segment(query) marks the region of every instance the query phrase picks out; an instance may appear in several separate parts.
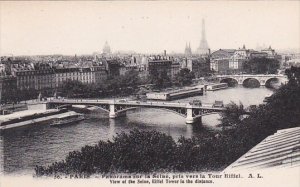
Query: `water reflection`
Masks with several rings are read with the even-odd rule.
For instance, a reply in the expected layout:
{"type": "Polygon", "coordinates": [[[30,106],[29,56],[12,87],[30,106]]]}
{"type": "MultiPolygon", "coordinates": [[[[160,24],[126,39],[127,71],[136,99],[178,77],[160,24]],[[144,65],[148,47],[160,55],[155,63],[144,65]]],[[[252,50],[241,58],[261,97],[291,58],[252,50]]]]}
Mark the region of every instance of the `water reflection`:
{"type": "Polygon", "coordinates": [[[115,126],[116,124],[115,121],[116,123],[115,119],[109,119],[109,138],[108,136],[109,140],[113,140],[113,138],[116,132],[115,131],[115,126]]]}

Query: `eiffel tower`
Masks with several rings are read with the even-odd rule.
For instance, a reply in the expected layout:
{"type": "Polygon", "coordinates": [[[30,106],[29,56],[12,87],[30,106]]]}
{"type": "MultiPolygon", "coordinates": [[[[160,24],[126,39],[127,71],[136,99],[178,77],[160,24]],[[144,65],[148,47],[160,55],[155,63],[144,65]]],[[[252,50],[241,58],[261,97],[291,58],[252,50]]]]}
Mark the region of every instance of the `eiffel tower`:
{"type": "Polygon", "coordinates": [[[200,45],[197,50],[197,53],[201,55],[209,54],[209,47],[206,39],[205,28],[205,21],[206,20],[202,19],[202,37],[200,43],[200,45]]]}

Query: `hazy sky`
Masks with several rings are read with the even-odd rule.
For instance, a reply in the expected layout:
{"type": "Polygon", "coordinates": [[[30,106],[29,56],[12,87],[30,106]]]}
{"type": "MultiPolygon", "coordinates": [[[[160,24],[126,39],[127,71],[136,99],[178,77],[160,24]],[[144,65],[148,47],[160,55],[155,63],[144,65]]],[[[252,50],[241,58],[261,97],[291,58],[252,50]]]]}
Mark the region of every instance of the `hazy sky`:
{"type": "Polygon", "coordinates": [[[256,48],[257,44],[271,46],[276,49],[293,48],[300,48],[300,1],[262,1],[258,2],[224,1],[211,2],[207,1],[198,2],[194,1],[168,2],[164,1],[156,2],[97,2],[93,1],[85,2],[65,2],[0,2],[0,17],[1,21],[0,28],[0,51],[2,55],[12,54],[17,55],[52,54],[90,54],[96,51],[102,51],[104,43],[108,41],[113,51],[120,50],[133,50],[137,52],[146,52],[150,53],[161,52],[165,49],[169,52],[183,52],[187,41],[191,42],[193,52],[199,46],[201,35],[201,19],[205,17],[206,25],[206,33],[208,44],[212,49],[227,48],[237,48],[245,44],[247,48],[256,48]]]}

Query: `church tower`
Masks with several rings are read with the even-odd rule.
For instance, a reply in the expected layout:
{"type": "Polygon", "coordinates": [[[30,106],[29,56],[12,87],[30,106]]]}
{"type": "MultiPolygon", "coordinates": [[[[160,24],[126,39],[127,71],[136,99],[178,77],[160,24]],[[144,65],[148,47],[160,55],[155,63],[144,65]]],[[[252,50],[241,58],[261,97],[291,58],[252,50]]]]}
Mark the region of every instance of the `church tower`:
{"type": "Polygon", "coordinates": [[[192,52],[190,44],[190,43],[189,41],[189,46],[186,42],[185,52],[185,56],[192,56],[192,52]]]}

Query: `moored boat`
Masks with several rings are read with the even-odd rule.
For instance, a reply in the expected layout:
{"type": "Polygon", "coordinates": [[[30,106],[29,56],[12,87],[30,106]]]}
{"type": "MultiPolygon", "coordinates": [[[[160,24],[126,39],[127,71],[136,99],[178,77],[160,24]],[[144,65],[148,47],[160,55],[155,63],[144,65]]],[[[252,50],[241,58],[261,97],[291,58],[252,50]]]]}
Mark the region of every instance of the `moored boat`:
{"type": "Polygon", "coordinates": [[[191,87],[189,88],[188,88],[177,90],[162,92],[151,92],[146,94],[147,99],[154,100],[171,100],[178,99],[182,98],[195,96],[198,95],[203,95],[203,87],[191,87]]]}
{"type": "Polygon", "coordinates": [[[61,116],[53,120],[53,122],[49,125],[52,126],[57,126],[69,124],[78,122],[84,120],[85,118],[83,114],[80,114],[75,112],[70,114],[62,116],[61,116]]]}
{"type": "Polygon", "coordinates": [[[219,84],[215,84],[207,85],[206,90],[209,91],[213,91],[217,90],[224,89],[228,88],[228,84],[226,83],[217,83],[219,84]]]}

